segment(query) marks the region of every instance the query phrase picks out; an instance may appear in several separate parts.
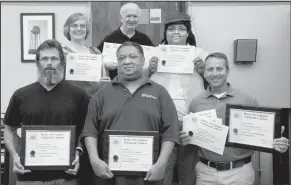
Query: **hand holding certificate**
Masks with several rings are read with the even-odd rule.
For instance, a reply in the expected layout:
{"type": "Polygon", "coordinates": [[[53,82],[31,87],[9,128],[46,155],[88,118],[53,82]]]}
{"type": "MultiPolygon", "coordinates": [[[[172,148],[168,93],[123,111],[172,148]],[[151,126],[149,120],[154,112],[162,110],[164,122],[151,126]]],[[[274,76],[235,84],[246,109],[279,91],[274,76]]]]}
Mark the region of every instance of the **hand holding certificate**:
{"type": "Polygon", "coordinates": [[[202,112],[192,113],[184,117],[183,122],[183,131],[187,131],[185,132],[191,137],[190,144],[196,145],[222,155],[225,147],[225,144],[228,131],[228,127],[222,124],[222,120],[218,118],[216,118],[216,113],[214,109],[202,112]]]}
{"type": "Polygon", "coordinates": [[[67,57],[66,68],[66,74],[65,79],[67,80],[82,81],[96,81],[94,82],[100,81],[101,77],[102,69],[102,55],[91,54],[75,53],[69,53],[67,57]]]}

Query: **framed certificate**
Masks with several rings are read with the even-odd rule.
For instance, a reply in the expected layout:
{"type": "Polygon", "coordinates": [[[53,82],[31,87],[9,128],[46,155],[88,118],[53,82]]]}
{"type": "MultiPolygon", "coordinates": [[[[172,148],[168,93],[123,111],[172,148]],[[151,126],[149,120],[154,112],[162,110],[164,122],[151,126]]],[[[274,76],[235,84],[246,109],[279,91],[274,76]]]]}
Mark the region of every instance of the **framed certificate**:
{"type": "Polygon", "coordinates": [[[254,150],[272,153],[273,149],[272,143],[275,138],[281,137],[281,123],[283,120],[282,112],[280,108],[258,107],[241,105],[227,104],[226,107],[226,123],[229,127],[229,131],[227,139],[226,146],[229,146],[254,150]]]}
{"type": "Polygon", "coordinates": [[[157,160],[159,155],[160,147],[160,143],[159,132],[155,131],[125,131],[105,130],[104,135],[103,156],[105,161],[109,166],[111,170],[114,175],[134,175],[145,176],[147,172],[150,168],[157,160]]]}
{"type": "Polygon", "coordinates": [[[21,162],[26,169],[35,170],[66,170],[70,168],[75,156],[75,126],[61,126],[53,125],[55,126],[41,125],[23,125],[21,135],[21,162]]]}

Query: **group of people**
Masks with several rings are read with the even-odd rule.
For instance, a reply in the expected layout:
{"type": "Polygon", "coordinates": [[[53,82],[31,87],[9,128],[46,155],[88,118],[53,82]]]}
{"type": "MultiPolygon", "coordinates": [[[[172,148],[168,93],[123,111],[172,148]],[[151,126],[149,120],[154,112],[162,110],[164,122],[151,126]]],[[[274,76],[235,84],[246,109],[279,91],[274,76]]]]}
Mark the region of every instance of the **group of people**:
{"type": "MultiPolygon", "coordinates": [[[[241,185],[254,184],[254,173],[251,163],[251,157],[254,151],[230,147],[226,147],[222,156],[208,150],[190,144],[190,137],[182,129],[183,116],[188,114],[211,109],[215,109],[218,117],[225,123],[225,108],[227,103],[231,103],[258,106],[255,98],[234,88],[227,80],[229,69],[228,59],[226,55],[218,52],[209,54],[197,46],[195,37],[191,30],[191,17],[184,13],[171,15],[165,20],[164,35],[161,45],[188,45],[196,47],[198,56],[188,63],[194,66],[194,73],[199,74],[199,78],[192,74],[180,74],[158,73],[157,69],[158,57],[151,58],[149,65],[144,67],[145,57],[141,45],[154,46],[149,37],[136,30],[141,13],[140,7],[133,3],[126,3],[120,9],[121,26],[110,34],[106,36],[97,48],[85,45],[85,41],[89,34],[88,21],[85,15],[80,13],[75,13],[68,18],[64,26],[64,35],[70,41],[68,46],[62,47],[58,40],[45,40],[38,48],[36,54],[36,61],[38,81],[16,90],[12,96],[5,114],[4,122],[5,126],[4,135],[5,144],[13,160],[13,171],[18,174],[17,185],[127,185],[141,185],[145,184],[172,185],[173,181],[174,166],[177,166],[179,185],[203,185],[232,184],[241,185]],[[20,140],[15,130],[23,125],[76,125],[76,141],[75,157],[72,168],[65,171],[55,170],[26,170],[20,160],[20,140]],[[152,165],[145,176],[123,175],[114,175],[102,154],[104,147],[104,130],[159,131],[161,140],[160,152],[156,163],[152,165]],[[69,52],[101,54],[104,42],[118,43],[122,44],[116,51],[117,64],[103,64],[102,77],[101,82],[65,81],[65,73],[66,57],[69,52]]],[[[273,149],[282,153],[287,151],[289,146],[289,140],[284,137],[274,139],[273,149]]]]}

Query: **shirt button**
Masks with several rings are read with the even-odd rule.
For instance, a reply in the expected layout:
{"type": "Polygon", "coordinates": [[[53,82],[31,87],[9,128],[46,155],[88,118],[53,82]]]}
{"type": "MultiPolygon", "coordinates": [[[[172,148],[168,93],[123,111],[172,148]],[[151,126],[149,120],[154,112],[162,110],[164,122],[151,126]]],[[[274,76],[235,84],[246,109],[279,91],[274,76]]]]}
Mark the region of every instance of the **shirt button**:
{"type": "Polygon", "coordinates": [[[220,100],[217,100],[217,104],[219,101],[220,100]]]}

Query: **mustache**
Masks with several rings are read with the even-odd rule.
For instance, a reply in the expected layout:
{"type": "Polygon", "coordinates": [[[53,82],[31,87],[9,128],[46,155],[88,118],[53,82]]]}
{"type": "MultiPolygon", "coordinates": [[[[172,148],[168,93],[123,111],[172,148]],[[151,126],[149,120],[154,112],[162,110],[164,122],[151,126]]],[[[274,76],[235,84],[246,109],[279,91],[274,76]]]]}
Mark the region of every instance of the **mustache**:
{"type": "Polygon", "coordinates": [[[47,67],[43,70],[47,71],[45,70],[51,70],[55,71],[56,69],[52,67],[47,67]]]}

